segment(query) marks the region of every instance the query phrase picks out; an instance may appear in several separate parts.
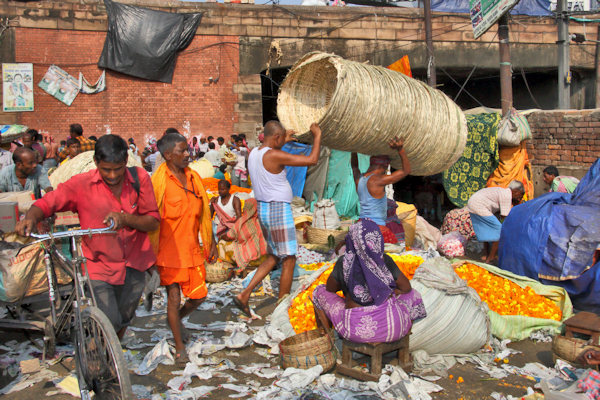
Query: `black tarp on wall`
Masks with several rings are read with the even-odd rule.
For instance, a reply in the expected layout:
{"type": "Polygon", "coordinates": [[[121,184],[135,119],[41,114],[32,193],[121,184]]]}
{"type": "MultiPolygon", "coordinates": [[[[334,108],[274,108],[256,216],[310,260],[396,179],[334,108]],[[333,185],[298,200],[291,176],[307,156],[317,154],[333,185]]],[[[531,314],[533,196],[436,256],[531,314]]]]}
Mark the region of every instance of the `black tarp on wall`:
{"type": "Polygon", "coordinates": [[[107,68],[125,74],[149,80],[171,83],[176,62],[177,52],[184,49],[191,43],[201,19],[203,13],[192,13],[182,14],[159,11],[118,3],[109,0],[105,0],[108,17],[108,29],[102,53],[98,64],[99,68],[107,68]]]}

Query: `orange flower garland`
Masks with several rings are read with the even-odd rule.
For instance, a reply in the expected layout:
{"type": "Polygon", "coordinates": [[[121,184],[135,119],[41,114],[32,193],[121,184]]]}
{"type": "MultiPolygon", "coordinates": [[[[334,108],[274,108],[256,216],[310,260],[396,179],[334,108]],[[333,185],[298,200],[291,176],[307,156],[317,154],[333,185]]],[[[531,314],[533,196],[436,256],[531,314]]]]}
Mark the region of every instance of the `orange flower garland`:
{"type": "Polygon", "coordinates": [[[522,288],[515,283],[492,273],[474,264],[467,263],[455,269],[459,277],[467,282],[468,286],[476,290],[482,301],[486,302],[490,309],[501,315],[517,315],[547,319],[559,321],[562,319],[562,313],[559,307],[549,299],[543,296],[539,295],[529,286],[522,288]]]}
{"type": "Polygon", "coordinates": [[[394,254],[390,254],[390,256],[394,261],[401,271],[409,280],[413,278],[416,270],[425,260],[421,257],[409,254],[400,255],[394,254]]]}
{"type": "Polygon", "coordinates": [[[289,308],[288,313],[291,324],[297,334],[311,330],[316,329],[316,322],[312,300],[312,294],[314,290],[318,285],[325,284],[329,276],[333,270],[333,263],[313,263],[315,264],[302,265],[301,267],[307,270],[316,270],[318,265],[330,264],[330,267],[326,270],[306,289],[293,299],[289,308]]]}

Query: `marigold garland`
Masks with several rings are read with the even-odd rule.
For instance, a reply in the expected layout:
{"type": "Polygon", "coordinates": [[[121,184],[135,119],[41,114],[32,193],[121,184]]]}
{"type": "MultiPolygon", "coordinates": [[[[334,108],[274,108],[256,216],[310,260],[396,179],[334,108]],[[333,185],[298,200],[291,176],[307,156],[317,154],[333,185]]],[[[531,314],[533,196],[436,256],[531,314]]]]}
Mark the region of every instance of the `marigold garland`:
{"type": "Polygon", "coordinates": [[[413,278],[416,270],[424,261],[422,257],[409,254],[400,255],[396,254],[390,254],[390,256],[394,261],[401,271],[409,280],[413,278]]]}
{"type": "Polygon", "coordinates": [[[455,269],[459,277],[467,282],[468,285],[477,291],[482,301],[486,302],[490,309],[501,315],[517,315],[547,319],[559,321],[562,319],[562,313],[560,309],[554,302],[547,298],[536,293],[531,287],[527,286],[523,288],[511,281],[494,274],[479,266],[474,264],[467,263],[455,269]]]}
{"type": "Polygon", "coordinates": [[[318,285],[325,284],[329,276],[333,270],[333,263],[314,263],[310,264],[301,265],[301,267],[307,270],[315,270],[327,264],[331,266],[326,270],[306,289],[293,299],[289,308],[288,313],[291,324],[297,334],[311,330],[316,329],[316,322],[312,300],[312,294],[314,290],[318,285]]]}

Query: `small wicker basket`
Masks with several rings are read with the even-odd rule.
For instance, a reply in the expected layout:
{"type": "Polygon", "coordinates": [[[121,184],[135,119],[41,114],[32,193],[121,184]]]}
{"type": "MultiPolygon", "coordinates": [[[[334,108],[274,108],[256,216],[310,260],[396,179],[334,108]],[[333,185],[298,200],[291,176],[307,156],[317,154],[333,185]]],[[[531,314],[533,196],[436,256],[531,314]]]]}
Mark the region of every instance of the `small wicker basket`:
{"type": "Polygon", "coordinates": [[[559,358],[569,362],[574,363],[576,358],[584,351],[589,349],[600,350],[598,346],[589,345],[588,341],[576,338],[570,338],[560,335],[553,338],[552,349],[555,359],[559,358]]]}
{"type": "Polygon", "coordinates": [[[348,233],[348,230],[333,230],[310,227],[310,225],[307,229],[307,234],[308,242],[312,244],[318,244],[327,245],[329,237],[332,236],[334,241],[334,246],[336,246],[344,240],[348,233]]]}
{"type": "Polygon", "coordinates": [[[205,278],[206,282],[212,283],[216,283],[221,282],[228,280],[231,276],[233,271],[233,266],[230,264],[219,260],[219,261],[211,264],[206,262],[205,266],[206,276],[205,278]]]}
{"type": "Polygon", "coordinates": [[[336,362],[336,353],[331,341],[331,337],[321,329],[317,329],[308,331],[295,335],[284,340],[279,344],[281,360],[284,368],[292,367],[306,369],[319,365],[323,366],[323,371],[327,371],[334,367],[336,362]]]}

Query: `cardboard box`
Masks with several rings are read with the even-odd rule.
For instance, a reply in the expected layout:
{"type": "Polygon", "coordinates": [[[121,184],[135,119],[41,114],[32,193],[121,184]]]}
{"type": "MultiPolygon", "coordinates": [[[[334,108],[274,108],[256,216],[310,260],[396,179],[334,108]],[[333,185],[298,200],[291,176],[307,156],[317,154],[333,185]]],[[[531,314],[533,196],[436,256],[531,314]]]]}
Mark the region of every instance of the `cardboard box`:
{"type": "Polygon", "coordinates": [[[78,215],[77,213],[69,212],[58,212],[60,213],[56,213],[56,216],[55,225],[66,226],[72,226],[79,225],[79,220],[78,215]]]}
{"type": "Polygon", "coordinates": [[[13,201],[9,202],[0,202],[0,230],[6,233],[10,232],[14,232],[17,220],[18,222],[19,214],[18,203],[13,201]]]}

